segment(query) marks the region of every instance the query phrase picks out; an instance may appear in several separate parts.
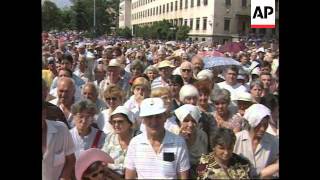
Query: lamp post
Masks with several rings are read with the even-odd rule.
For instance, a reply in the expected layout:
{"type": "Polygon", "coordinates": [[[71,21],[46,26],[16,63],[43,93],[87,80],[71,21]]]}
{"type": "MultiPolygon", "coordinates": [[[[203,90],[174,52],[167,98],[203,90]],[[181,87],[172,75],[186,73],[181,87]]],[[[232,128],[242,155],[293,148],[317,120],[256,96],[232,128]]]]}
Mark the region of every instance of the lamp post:
{"type": "Polygon", "coordinates": [[[93,30],[95,35],[96,31],[96,0],[93,0],[94,5],[93,10],[94,17],[93,15],[94,18],[93,21],[93,30]]]}

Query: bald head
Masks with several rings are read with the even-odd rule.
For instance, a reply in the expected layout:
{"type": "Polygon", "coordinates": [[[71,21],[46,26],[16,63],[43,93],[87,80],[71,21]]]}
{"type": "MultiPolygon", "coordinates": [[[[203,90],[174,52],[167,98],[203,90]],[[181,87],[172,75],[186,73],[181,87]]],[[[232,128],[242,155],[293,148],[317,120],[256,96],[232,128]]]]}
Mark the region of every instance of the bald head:
{"type": "Polygon", "coordinates": [[[180,66],[181,77],[182,77],[185,82],[191,81],[189,80],[192,78],[193,74],[192,72],[193,72],[192,64],[190,62],[187,61],[183,62],[180,66]]]}
{"type": "Polygon", "coordinates": [[[57,91],[59,102],[59,103],[64,104],[70,104],[70,106],[73,102],[74,97],[75,93],[75,84],[73,79],[66,77],[62,77],[58,79],[57,86],[57,91]]]}
{"type": "Polygon", "coordinates": [[[195,56],[193,57],[191,62],[193,66],[194,74],[196,75],[203,69],[204,65],[203,60],[202,58],[198,56],[195,56]]]}

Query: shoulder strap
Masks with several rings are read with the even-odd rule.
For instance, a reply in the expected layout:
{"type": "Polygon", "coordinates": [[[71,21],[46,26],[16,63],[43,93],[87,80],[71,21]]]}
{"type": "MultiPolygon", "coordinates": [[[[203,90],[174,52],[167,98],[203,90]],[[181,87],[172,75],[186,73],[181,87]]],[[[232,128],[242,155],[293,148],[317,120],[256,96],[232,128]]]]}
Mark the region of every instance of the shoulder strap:
{"type": "Polygon", "coordinates": [[[101,129],[100,131],[99,129],[96,134],[95,138],[91,147],[92,148],[97,148],[98,142],[102,133],[101,129]]]}

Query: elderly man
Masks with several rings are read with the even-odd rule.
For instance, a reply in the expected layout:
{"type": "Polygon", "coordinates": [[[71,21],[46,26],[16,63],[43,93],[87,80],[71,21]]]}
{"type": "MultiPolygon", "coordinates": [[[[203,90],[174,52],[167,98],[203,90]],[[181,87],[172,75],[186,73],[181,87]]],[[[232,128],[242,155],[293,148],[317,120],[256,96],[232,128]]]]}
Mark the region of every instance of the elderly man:
{"type": "Polygon", "coordinates": [[[105,90],[111,85],[116,85],[121,88],[124,92],[127,92],[126,98],[127,97],[129,96],[130,89],[129,85],[128,80],[122,77],[121,76],[122,67],[120,63],[116,60],[118,59],[112,59],[109,63],[107,69],[107,75],[106,79],[100,82],[99,89],[100,89],[99,96],[102,100],[104,96],[103,95],[105,90]]]}
{"type": "Polygon", "coordinates": [[[193,67],[192,63],[191,63],[187,61],[183,62],[180,66],[180,73],[185,85],[188,84],[192,84],[196,81],[193,77],[193,69],[194,71],[193,67]]]}
{"type": "Polygon", "coordinates": [[[50,121],[46,119],[47,105],[43,102],[42,117],[42,179],[47,180],[70,179],[74,176],[73,172],[75,165],[75,154],[74,156],[75,149],[73,141],[67,127],[62,122],[56,121],[50,121]]]}
{"type": "Polygon", "coordinates": [[[171,75],[172,71],[174,67],[170,61],[169,60],[165,60],[160,62],[159,62],[157,67],[159,71],[160,77],[157,78],[153,80],[151,85],[151,89],[158,87],[168,87],[168,81],[171,75]]]}
{"type": "Polygon", "coordinates": [[[96,107],[98,112],[96,113],[100,113],[102,110],[106,109],[106,105],[105,102],[98,98],[98,90],[94,83],[89,82],[84,85],[82,89],[82,96],[84,99],[88,99],[95,103],[96,107]]]}
{"type": "Polygon", "coordinates": [[[83,81],[88,82],[92,80],[91,76],[89,75],[91,75],[88,71],[88,62],[86,58],[87,57],[81,56],[79,57],[78,66],[76,70],[75,70],[74,74],[81,78],[83,81]]]}
{"type": "Polygon", "coordinates": [[[95,79],[94,83],[98,88],[99,86],[101,81],[103,81],[106,75],[106,69],[104,64],[99,64],[95,67],[94,72],[94,79],[95,79]]]}
{"type": "MultiPolygon", "coordinates": [[[[72,71],[73,63],[73,59],[71,55],[67,54],[64,54],[60,64],[60,69],[68,69],[72,71]]],[[[77,86],[81,86],[86,83],[85,82],[84,80],[83,80],[78,76],[74,74],[72,74],[72,78],[77,86]]],[[[50,88],[50,90],[51,90],[57,87],[57,83],[58,77],[55,77],[50,88]]]]}
{"type": "Polygon", "coordinates": [[[162,99],[160,98],[147,98],[142,101],[140,108],[140,114],[146,127],[146,131],[134,137],[130,142],[124,164],[126,170],[125,175],[125,179],[153,179],[157,178],[164,179],[188,179],[188,171],[190,167],[187,146],[182,137],[165,130],[164,125],[167,117],[166,112],[166,108],[162,99]]]}
{"type": "Polygon", "coordinates": [[[226,68],[224,72],[225,77],[225,81],[218,83],[216,87],[215,85],[215,88],[226,89],[230,92],[231,96],[231,100],[234,101],[236,98],[236,93],[239,92],[246,92],[247,90],[247,88],[239,83],[237,82],[237,78],[239,70],[237,66],[231,66],[227,68],[226,68]]]}
{"type": "Polygon", "coordinates": [[[51,103],[58,106],[62,111],[64,115],[70,128],[74,127],[74,125],[72,121],[71,106],[75,101],[74,95],[75,95],[76,88],[73,79],[66,77],[60,77],[57,83],[57,93],[58,97],[57,98],[50,101],[50,103],[51,103]]]}
{"type": "Polygon", "coordinates": [[[203,69],[204,65],[203,59],[199,56],[194,56],[191,61],[191,62],[193,66],[193,73],[195,77],[196,77],[199,72],[203,69]]]}

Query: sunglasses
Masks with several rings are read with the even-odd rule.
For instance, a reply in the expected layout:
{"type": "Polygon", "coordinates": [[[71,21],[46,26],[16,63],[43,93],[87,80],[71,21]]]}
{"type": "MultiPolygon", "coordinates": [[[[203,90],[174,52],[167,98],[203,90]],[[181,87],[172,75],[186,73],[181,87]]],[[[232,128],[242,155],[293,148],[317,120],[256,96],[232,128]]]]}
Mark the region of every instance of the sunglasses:
{"type": "Polygon", "coordinates": [[[110,120],[112,121],[109,121],[111,125],[119,124],[120,125],[124,124],[125,121],[124,120],[116,121],[110,120]]]}
{"type": "Polygon", "coordinates": [[[117,97],[109,97],[104,99],[107,101],[111,101],[110,100],[116,101],[117,99],[117,97]]]}
{"type": "Polygon", "coordinates": [[[184,72],[191,72],[191,69],[181,69],[183,73],[184,72]]]}

